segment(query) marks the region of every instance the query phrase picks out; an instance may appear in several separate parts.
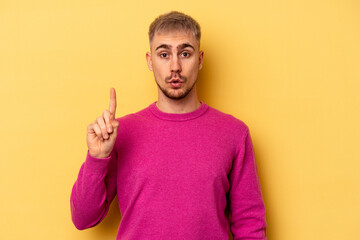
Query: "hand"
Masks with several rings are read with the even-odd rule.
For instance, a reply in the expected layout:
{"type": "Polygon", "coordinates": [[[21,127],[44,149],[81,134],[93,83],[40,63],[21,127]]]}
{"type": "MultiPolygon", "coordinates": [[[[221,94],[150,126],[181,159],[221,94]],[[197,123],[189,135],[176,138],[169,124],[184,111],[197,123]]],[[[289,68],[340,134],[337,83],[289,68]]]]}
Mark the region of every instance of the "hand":
{"type": "Polygon", "coordinates": [[[116,93],[114,88],[110,88],[110,103],[109,110],[105,110],[102,116],[99,116],[95,122],[88,125],[87,132],[87,143],[90,155],[97,158],[105,158],[109,156],[114,146],[117,135],[119,123],[115,118],[116,104],[116,93]]]}

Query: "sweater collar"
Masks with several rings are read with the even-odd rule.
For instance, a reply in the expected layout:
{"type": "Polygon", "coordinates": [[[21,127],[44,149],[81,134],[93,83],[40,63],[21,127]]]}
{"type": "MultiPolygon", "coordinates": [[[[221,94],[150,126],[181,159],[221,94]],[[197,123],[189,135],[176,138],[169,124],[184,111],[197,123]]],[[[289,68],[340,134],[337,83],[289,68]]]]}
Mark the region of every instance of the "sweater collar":
{"type": "Polygon", "coordinates": [[[204,114],[208,108],[208,105],[205,103],[201,101],[200,100],[201,105],[199,108],[191,112],[185,113],[167,113],[160,110],[156,105],[157,101],[156,101],[149,105],[149,110],[157,117],[164,120],[173,121],[185,121],[197,118],[204,114]]]}

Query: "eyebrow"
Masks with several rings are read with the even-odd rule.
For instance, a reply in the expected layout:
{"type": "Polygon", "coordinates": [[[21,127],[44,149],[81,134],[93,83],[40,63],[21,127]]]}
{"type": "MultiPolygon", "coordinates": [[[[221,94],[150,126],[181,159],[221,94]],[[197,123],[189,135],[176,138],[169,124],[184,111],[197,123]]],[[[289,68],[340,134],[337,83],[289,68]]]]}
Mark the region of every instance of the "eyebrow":
{"type": "MultiPolygon", "coordinates": [[[[191,44],[187,43],[184,43],[180,45],[176,48],[179,50],[189,47],[193,49],[194,51],[195,49],[191,44]]],[[[167,49],[171,49],[171,45],[166,44],[162,44],[156,48],[155,51],[161,48],[167,49]]]]}
{"type": "Polygon", "coordinates": [[[180,45],[176,48],[179,50],[179,49],[183,49],[189,47],[193,49],[194,51],[195,49],[192,45],[188,43],[185,43],[180,45]]]}
{"type": "Polygon", "coordinates": [[[155,51],[159,49],[160,48],[170,49],[171,47],[171,46],[166,44],[162,44],[156,48],[155,51]]]}

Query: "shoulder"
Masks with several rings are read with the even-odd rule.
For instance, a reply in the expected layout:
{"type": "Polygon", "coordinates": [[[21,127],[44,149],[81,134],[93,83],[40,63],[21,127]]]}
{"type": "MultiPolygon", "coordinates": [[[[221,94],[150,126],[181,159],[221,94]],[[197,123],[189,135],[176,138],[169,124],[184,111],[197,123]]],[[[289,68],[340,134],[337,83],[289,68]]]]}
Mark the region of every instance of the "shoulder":
{"type": "Polygon", "coordinates": [[[218,138],[226,142],[228,145],[233,147],[234,154],[239,153],[239,147],[244,147],[244,144],[249,135],[249,128],[245,122],[231,114],[209,106],[208,113],[208,118],[211,123],[210,127],[216,131],[218,138]]]}
{"type": "Polygon", "coordinates": [[[125,123],[130,121],[130,122],[137,119],[145,117],[149,114],[148,113],[149,106],[137,111],[136,111],[132,113],[129,113],[120,117],[116,118],[119,122],[125,123]]]}
{"type": "Polygon", "coordinates": [[[140,126],[138,125],[143,126],[145,122],[149,121],[149,107],[146,107],[142,109],[134,112],[133,113],[129,113],[120,117],[116,118],[116,119],[122,127],[122,129],[127,130],[133,130],[133,128],[137,128],[140,126]]]}
{"type": "Polygon", "coordinates": [[[127,114],[117,118],[116,119],[118,122],[123,123],[130,122],[138,118],[139,115],[136,113],[131,113],[127,114]]]}
{"type": "Polygon", "coordinates": [[[119,123],[118,134],[116,142],[117,145],[120,146],[120,142],[124,143],[128,141],[133,136],[142,131],[147,126],[146,122],[148,121],[146,108],[144,108],[144,109],[118,117],[116,119],[119,123]]]}
{"type": "Polygon", "coordinates": [[[250,130],[249,129],[246,123],[240,119],[229,113],[227,113],[213,107],[209,106],[208,113],[208,117],[211,119],[215,120],[218,124],[219,126],[223,126],[232,130],[236,132],[237,133],[241,132],[242,133],[246,133],[250,130]]]}

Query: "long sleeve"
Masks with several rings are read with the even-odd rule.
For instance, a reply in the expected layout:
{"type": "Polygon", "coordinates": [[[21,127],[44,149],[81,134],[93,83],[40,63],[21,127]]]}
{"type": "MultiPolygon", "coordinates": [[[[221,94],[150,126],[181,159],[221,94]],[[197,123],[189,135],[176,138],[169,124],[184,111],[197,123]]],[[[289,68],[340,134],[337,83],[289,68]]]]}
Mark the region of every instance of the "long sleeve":
{"type": "Polygon", "coordinates": [[[232,169],[229,175],[230,187],[229,196],[230,213],[231,211],[230,228],[235,240],[240,240],[257,239],[266,240],[266,229],[265,208],[262,196],[260,183],[257,170],[251,137],[247,127],[245,138],[243,139],[238,147],[238,152],[236,158],[234,159],[232,169]]]}
{"type": "Polygon", "coordinates": [[[110,205],[116,193],[116,166],[115,162],[116,156],[114,150],[108,158],[94,158],[88,152],[85,160],[80,169],[77,180],[73,186],[70,199],[72,220],[75,226],[80,230],[92,227],[100,223],[107,213],[110,205]]]}

